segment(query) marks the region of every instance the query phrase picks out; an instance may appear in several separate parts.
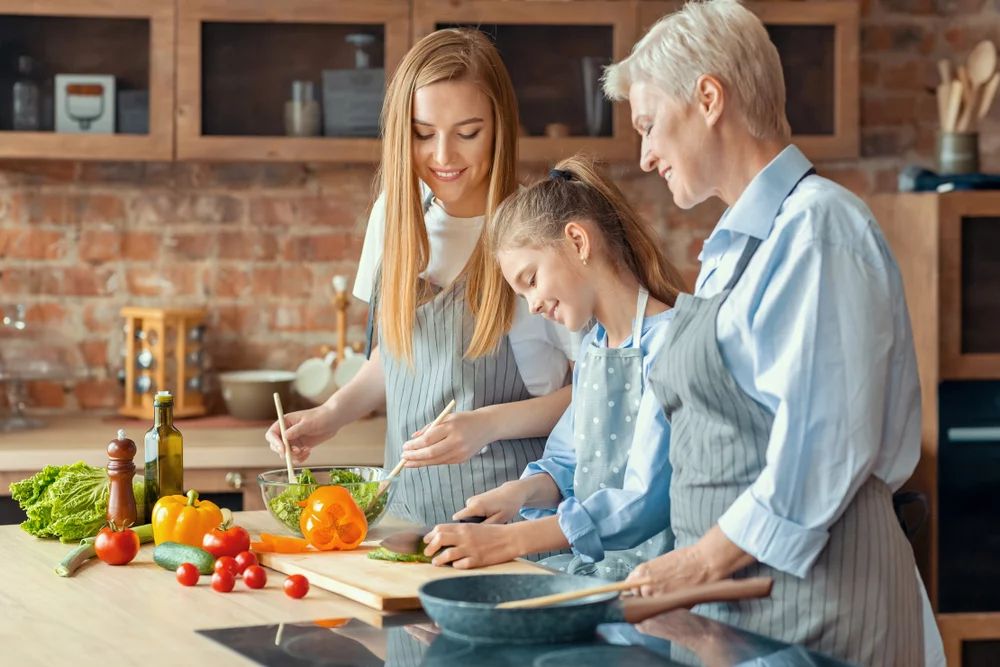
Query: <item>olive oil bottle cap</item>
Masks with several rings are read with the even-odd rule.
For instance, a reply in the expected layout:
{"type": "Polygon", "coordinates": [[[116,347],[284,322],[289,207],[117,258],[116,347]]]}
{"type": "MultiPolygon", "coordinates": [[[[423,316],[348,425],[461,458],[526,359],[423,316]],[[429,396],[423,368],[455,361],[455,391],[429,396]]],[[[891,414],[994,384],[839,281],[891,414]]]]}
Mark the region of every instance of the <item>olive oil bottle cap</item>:
{"type": "Polygon", "coordinates": [[[154,398],[154,405],[172,405],[173,401],[172,395],[167,391],[159,391],[154,398]]]}

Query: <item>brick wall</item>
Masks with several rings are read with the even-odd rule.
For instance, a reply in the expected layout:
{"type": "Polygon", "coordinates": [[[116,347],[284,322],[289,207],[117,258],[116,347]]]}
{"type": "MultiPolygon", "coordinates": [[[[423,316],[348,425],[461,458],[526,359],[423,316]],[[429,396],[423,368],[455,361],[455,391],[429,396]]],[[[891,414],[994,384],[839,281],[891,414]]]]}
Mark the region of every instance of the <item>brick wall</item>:
{"type": "MultiPolygon", "coordinates": [[[[352,278],[362,241],[361,229],[371,197],[372,165],[310,167],[303,165],[222,165],[17,162],[0,163],[0,304],[27,303],[29,320],[51,324],[76,341],[95,378],[72,387],[39,383],[30,387],[33,402],[49,408],[114,408],[120,400],[116,374],[122,363],[121,305],[194,305],[208,307],[213,365],[218,369],[261,367],[290,369],[334,340],[335,313],[330,304],[332,275],[343,272],[352,278]]],[[[864,0],[861,42],[862,159],[821,164],[819,171],[861,194],[894,189],[899,167],[913,161],[932,166],[936,105],[927,88],[937,83],[935,61],[941,57],[963,58],[979,38],[997,39],[999,23],[996,6],[983,0],[864,0]]],[[[696,255],[723,208],[710,202],[691,212],[677,211],[661,181],[625,164],[614,167],[617,181],[646,217],[658,226],[670,257],[682,267],[691,284],[697,272],[696,255]]],[[[983,169],[1000,167],[1000,136],[996,132],[998,113],[995,109],[982,129],[983,169]]],[[[364,305],[355,302],[350,311],[350,341],[363,339],[364,305]]]]}

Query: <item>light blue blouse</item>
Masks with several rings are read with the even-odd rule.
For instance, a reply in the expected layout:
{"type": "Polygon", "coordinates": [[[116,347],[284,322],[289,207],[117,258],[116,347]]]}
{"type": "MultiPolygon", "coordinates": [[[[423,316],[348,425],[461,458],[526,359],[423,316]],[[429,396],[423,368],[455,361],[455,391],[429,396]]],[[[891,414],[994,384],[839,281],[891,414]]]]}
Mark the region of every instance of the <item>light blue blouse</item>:
{"type": "MultiPolygon", "coordinates": [[[[643,391],[636,419],[633,443],[626,470],[622,489],[602,488],[583,501],[574,496],[573,485],[576,463],[574,443],[574,406],[572,402],[548,438],[542,458],[528,465],[521,479],[540,473],[548,473],[559,487],[563,499],[556,509],[523,508],[520,513],[524,518],[535,519],[558,513],[560,527],[572,546],[573,552],[587,562],[603,561],[605,550],[620,550],[633,548],[667,528],[670,522],[669,492],[671,469],[669,462],[669,425],[652,391],[647,391],[646,380],[651,363],[663,347],[673,310],[644,318],[639,347],[642,351],[643,391]]],[[[607,347],[607,334],[599,323],[583,339],[577,360],[584,359],[587,347],[592,344],[607,347]]],[[[578,370],[573,370],[573,393],[577,392],[578,370]]],[[[632,345],[631,334],[620,347],[632,345]]]]}

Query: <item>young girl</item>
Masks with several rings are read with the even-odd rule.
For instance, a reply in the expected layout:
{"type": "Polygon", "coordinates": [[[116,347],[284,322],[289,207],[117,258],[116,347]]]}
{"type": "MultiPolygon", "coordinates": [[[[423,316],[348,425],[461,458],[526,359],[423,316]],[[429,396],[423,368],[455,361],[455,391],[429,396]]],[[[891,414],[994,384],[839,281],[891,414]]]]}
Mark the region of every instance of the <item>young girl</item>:
{"type": "MultiPolygon", "coordinates": [[[[433,33],[416,44],[399,64],[387,89],[382,118],[383,154],[380,173],[382,192],[371,212],[353,295],[369,303],[369,359],[354,379],[318,408],[287,414],[287,432],[295,462],[303,462],[311,448],[332,437],[344,425],[383,405],[387,406],[386,470],[405,458],[409,469],[402,472],[391,513],[426,525],[447,521],[471,498],[516,477],[544,450],[545,439],[569,404],[569,334],[562,327],[530,316],[522,304],[516,312],[514,295],[492,268],[494,263],[481,240],[483,226],[503,199],[516,190],[518,114],[512,84],[495,47],[478,31],[448,29],[433,33]],[[456,408],[438,428],[421,433],[454,398],[456,408]]],[[[273,450],[284,455],[277,423],[266,434],[273,450]]]]}
{"type": "Polygon", "coordinates": [[[545,180],[508,198],[489,222],[488,239],[506,280],[533,312],[577,332],[595,317],[598,323],[585,338],[574,371],[572,404],[549,437],[542,459],[529,465],[520,479],[473,498],[455,517],[487,516],[485,524],[440,524],[429,534],[426,555],[438,553],[433,563],[465,568],[504,562],[518,556],[571,547],[573,553],[554,556],[541,562],[564,571],[623,580],[635,565],[672,549],[673,539],[669,526],[669,427],[653,395],[646,388],[646,372],[662,345],[682,279],[657,248],[655,239],[612,182],[580,157],[564,160],[545,180]],[[519,511],[532,521],[503,525],[519,511]]]}

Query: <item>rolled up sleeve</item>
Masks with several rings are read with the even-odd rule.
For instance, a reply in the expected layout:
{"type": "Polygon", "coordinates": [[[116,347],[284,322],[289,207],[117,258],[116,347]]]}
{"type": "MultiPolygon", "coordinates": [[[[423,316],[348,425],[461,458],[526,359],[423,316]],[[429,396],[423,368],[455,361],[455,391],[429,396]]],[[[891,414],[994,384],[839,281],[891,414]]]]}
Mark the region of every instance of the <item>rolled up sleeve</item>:
{"type": "MultiPolygon", "coordinates": [[[[548,474],[556,484],[563,499],[573,497],[573,486],[576,467],[576,454],[573,444],[573,407],[571,402],[548,438],[541,458],[528,464],[521,476],[521,480],[539,474],[548,474]]],[[[554,515],[557,508],[533,508],[527,507],[520,510],[521,516],[527,519],[537,519],[554,515]]]]}

